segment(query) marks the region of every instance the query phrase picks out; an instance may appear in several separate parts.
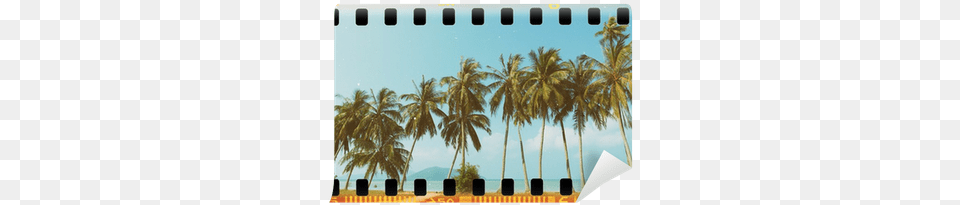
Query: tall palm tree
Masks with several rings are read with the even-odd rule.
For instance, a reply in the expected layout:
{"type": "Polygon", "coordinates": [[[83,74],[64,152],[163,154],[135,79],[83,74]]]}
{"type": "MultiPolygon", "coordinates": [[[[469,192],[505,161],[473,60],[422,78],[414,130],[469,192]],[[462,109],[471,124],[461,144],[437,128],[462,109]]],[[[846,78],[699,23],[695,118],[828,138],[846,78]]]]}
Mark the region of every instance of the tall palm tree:
{"type": "Polygon", "coordinates": [[[406,134],[414,137],[413,142],[403,170],[403,177],[400,183],[400,190],[402,192],[408,171],[410,162],[416,143],[424,135],[429,134],[431,138],[437,133],[436,124],[433,119],[433,115],[438,115],[441,119],[447,115],[439,108],[443,101],[443,95],[436,88],[437,83],[435,79],[425,80],[423,76],[420,85],[415,84],[416,92],[402,95],[400,99],[413,101],[411,103],[403,106],[401,110],[406,121],[405,130],[406,134]]]}
{"type": "MultiPolygon", "coordinates": [[[[334,127],[335,131],[334,136],[335,141],[334,148],[334,159],[337,159],[339,154],[342,152],[346,153],[349,148],[350,138],[352,135],[352,131],[355,130],[355,124],[352,126],[348,126],[347,118],[352,114],[349,109],[352,105],[352,103],[348,101],[345,101],[340,104],[334,106],[335,115],[334,120],[334,127]]],[[[335,97],[341,97],[339,94],[335,97]]]]}
{"type": "MultiPolygon", "coordinates": [[[[498,69],[488,66],[492,70],[490,77],[496,81],[490,85],[491,89],[495,89],[493,96],[490,102],[491,113],[495,115],[500,105],[503,104],[502,119],[506,123],[503,152],[501,176],[501,183],[505,176],[505,170],[507,151],[507,146],[511,121],[514,113],[517,112],[517,104],[522,97],[520,91],[520,83],[524,74],[519,65],[523,61],[523,57],[518,54],[512,55],[508,55],[508,60],[505,60],[502,54],[499,59],[502,67],[498,69]]],[[[500,193],[500,187],[496,192],[500,193]]]]}
{"type": "Polygon", "coordinates": [[[399,170],[403,169],[404,155],[408,155],[408,151],[404,150],[397,139],[404,136],[403,129],[398,123],[402,121],[401,113],[398,109],[401,107],[395,92],[387,88],[382,88],[374,97],[370,103],[371,111],[361,122],[359,126],[363,128],[364,136],[355,141],[355,147],[362,149],[357,155],[366,161],[368,169],[365,175],[365,179],[371,179],[378,169],[387,172],[387,175],[393,177],[398,176],[399,170]]]}
{"type": "MultiPolygon", "coordinates": [[[[461,56],[460,71],[454,76],[443,77],[440,82],[441,86],[448,86],[446,97],[448,108],[447,116],[442,119],[441,126],[441,135],[448,146],[453,145],[457,146],[457,152],[463,152],[461,158],[462,162],[462,166],[465,166],[465,157],[467,150],[468,139],[472,143],[475,149],[479,151],[481,146],[476,129],[481,129],[490,134],[489,123],[489,118],[482,114],[486,103],[485,96],[490,93],[490,87],[481,82],[489,77],[489,73],[481,71],[481,65],[472,58],[463,59],[461,56]]],[[[448,179],[452,173],[456,158],[456,153],[448,173],[448,179]]]]}
{"type": "Polygon", "coordinates": [[[582,187],[585,182],[583,159],[583,139],[582,134],[588,121],[593,120],[595,125],[599,128],[603,128],[605,126],[603,110],[600,106],[597,99],[604,97],[598,94],[598,86],[590,86],[596,78],[595,74],[594,65],[590,58],[586,55],[582,55],[577,58],[577,61],[569,60],[562,65],[571,69],[571,73],[568,79],[570,84],[571,98],[568,105],[574,122],[574,129],[577,130],[579,138],[579,150],[581,183],[582,187]]]}
{"type": "Polygon", "coordinates": [[[403,144],[397,141],[403,137],[403,132],[399,132],[375,138],[361,138],[356,141],[359,147],[364,147],[364,149],[351,152],[350,159],[353,161],[359,161],[359,164],[366,164],[368,168],[364,176],[365,179],[369,179],[367,185],[372,184],[374,176],[378,173],[384,174],[390,178],[394,179],[399,178],[401,173],[404,168],[407,157],[410,153],[403,148],[403,144]]]}
{"type": "Polygon", "coordinates": [[[531,111],[535,114],[539,115],[543,121],[541,127],[541,140],[539,162],[539,177],[542,178],[542,166],[543,146],[546,121],[550,120],[549,115],[551,110],[557,106],[556,101],[562,99],[564,95],[561,88],[561,84],[567,76],[568,72],[560,67],[561,58],[559,56],[559,49],[552,48],[544,51],[544,47],[540,47],[537,51],[532,51],[528,54],[532,62],[529,70],[530,74],[528,78],[523,82],[522,86],[526,91],[531,111]]]}
{"type": "Polygon", "coordinates": [[[628,141],[626,137],[624,127],[633,124],[625,117],[629,117],[629,104],[632,98],[631,90],[632,88],[632,44],[629,40],[631,34],[623,34],[627,26],[617,25],[615,18],[611,17],[605,25],[603,29],[595,34],[597,36],[603,36],[600,41],[603,52],[603,61],[594,59],[592,60],[600,69],[595,72],[599,79],[594,84],[599,87],[599,93],[607,96],[599,102],[606,107],[608,114],[617,119],[620,129],[624,144],[628,165],[632,166],[632,157],[628,141]]]}
{"type": "Polygon", "coordinates": [[[626,34],[623,33],[626,31],[627,26],[619,25],[616,21],[616,17],[610,17],[601,30],[595,33],[595,37],[602,37],[600,41],[602,45],[606,42],[610,42],[615,41],[619,38],[623,38],[626,34]]]}
{"type": "Polygon", "coordinates": [[[351,178],[353,172],[357,167],[361,167],[366,165],[368,163],[364,160],[368,158],[361,156],[361,150],[357,149],[354,149],[344,154],[340,164],[344,166],[344,172],[349,172],[347,179],[344,189],[348,191],[351,178]]]}
{"type": "Polygon", "coordinates": [[[520,145],[521,157],[521,163],[524,173],[525,183],[525,189],[524,193],[529,193],[530,191],[529,180],[527,168],[525,160],[525,154],[522,135],[520,131],[524,125],[532,123],[533,114],[529,108],[529,102],[527,97],[522,97],[526,95],[524,89],[518,89],[517,92],[520,97],[516,101],[516,111],[512,115],[512,123],[517,126],[517,133],[518,141],[520,145]]]}
{"type": "MultiPolygon", "coordinates": [[[[367,115],[371,108],[367,101],[372,97],[363,90],[355,90],[352,97],[348,98],[338,95],[336,96],[344,100],[343,103],[334,107],[336,113],[335,118],[335,159],[338,158],[339,153],[349,154],[350,150],[350,144],[356,139],[360,137],[361,132],[357,130],[361,120],[367,115]]],[[[349,172],[345,189],[349,187],[350,179],[354,167],[363,164],[354,164],[354,166],[347,166],[344,171],[349,172]]]]}
{"type": "MultiPolygon", "coordinates": [[[[448,136],[444,138],[446,145],[456,145],[459,147],[458,152],[462,153],[461,155],[462,166],[465,166],[465,156],[468,150],[467,148],[468,143],[472,143],[474,148],[478,151],[481,147],[478,134],[476,129],[480,129],[487,132],[489,134],[491,130],[489,128],[490,123],[488,117],[479,112],[474,112],[466,115],[454,114],[450,114],[443,118],[441,124],[441,136],[448,136]]],[[[448,174],[448,179],[452,173],[452,169],[448,174]]],[[[455,164],[456,158],[455,154],[453,163],[455,164]]],[[[451,168],[454,166],[451,163],[451,168]]]]}
{"type": "Polygon", "coordinates": [[[567,174],[568,174],[568,178],[572,178],[567,141],[565,131],[564,119],[569,115],[573,108],[571,103],[569,102],[573,100],[572,82],[569,79],[573,69],[567,62],[562,62],[559,68],[569,73],[568,76],[559,83],[557,87],[562,94],[562,98],[552,100],[556,103],[552,110],[553,124],[560,124],[561,128],[562,139],[564,144],[564,150],[567,174]]]}

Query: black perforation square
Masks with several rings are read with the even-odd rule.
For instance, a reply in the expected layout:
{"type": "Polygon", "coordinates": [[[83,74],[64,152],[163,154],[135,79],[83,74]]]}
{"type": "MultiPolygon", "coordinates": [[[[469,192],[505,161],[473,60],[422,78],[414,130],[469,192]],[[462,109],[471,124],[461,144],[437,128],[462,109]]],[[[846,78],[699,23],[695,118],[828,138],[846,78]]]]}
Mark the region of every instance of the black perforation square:
{"type": "Polygon", "coordinates": [[[396,179],[386,179],[384,183],[384,185],[385,195],[390,196],[395,196],[398,194],[398,190],[397,184],[398,180],[396,179]]]}
{"type": "Polygon", "coordinates": [[[588,23],[591,25],[596,25],[600,24],[601,21],[600,16],[600,9],[598,8],[589,8],[588,11],[588,23]]]}
{"type": "Polygon", "coordinates": [[[559,11],[559,24],[564,25],[570,25],[572,20],[572,12],[570,8],[560,8],[559,11]]]}
{"type": "Polygon", "coordinates": [[[333,196],[338,196],[340,191],[339,184],[339,180],[337,179],[335,179],[333,183],[333,196]]]}
{"type": "Polygon", "coordinates": [[[334,18],[334,24],[335,26],[339,25],[339,10],[337,9],[335,9],[334,18]]]}
{"type": "Polygon", "coordinates": [[[451,8],[444,8],[442,11],[442,23],[445,25],[454,25],[455,23],[455,9],[451,8]]]}
{"type": "Polygon", "coordinates": [[[483,25],[484,23],[484,13],[482,8],[476,8],[472,9],[472,24],[475,25],[483,25]]]}
{"type": "Polygon", "coordinates": [[[501,24],[504,25],[512,25],[514,20],[513,8],[502,8],[501,11],[501,24]]]}
{"type": "Polygon", "coordinates": [[[359,196],[367,196],[368,194],[368,187],[369,183],[367,179],[357,179],[356,182],[356,195],[359,196]]]}
{"type": "Polygon", "coordinates": [[[397,23],[397,9],[393,8],[389,8],[384,10],[384,21],[385,25],[396,25],[397,23]]]}
{"type": "Polygon", "coordinates": [[[360,26],[364,26],[368,24],[368,10],[366,9],[361,8],[356,10],[356,15],[355,13],[356,19],[356,25],[360,26]]]}
{"type": "Polygon", "coordinates": [[[560,194],[563,195],[571,195],[573,191],[573,187],[572,180],[569,178],[562,178],[560,181],[560,194]]]}
{"type": "Polygon", "coordinates": [[[483,179],[475,179],[471,182],[473,182],[472,187],[472,192],[474,196],[483,196],[485,193],[485,180],[483,179]]]}
{"type": "Polygon", "coordinates": [[[503,179],[501,182],[501,194],[505,196],[512,196],[514,193],[514,180],[512,179],[506,178],[508,179],[503,179]]]}
{"type": "Polygon", "coordinates": [[[456,194],[456,181],[453,179],[445,179],[443,182],[443,194],[446,196],[452,196],[456,194]]]}
{"type": "Polygon", "coordinates": [[[630,20],[629,8],[618,8],[617,11],[617,23],[620,24],[629,24],[630,20]]]}
{"type": "Polygon", "coordinates": [[[425,25],[426,21],[426,12],[424,8],[415,8],[413,12],[413,21],[414,25],[425,25]]]}
{"type": "Polygon", "coordinates": [[[542,16],[542,9],[540,8],[531,8],[530,13],[530,24],[533,25],[541,25],[543,21],[542,16]]]}
{"type": "Polygon", "coordinates": [[[425,196],[427,192],[426,190],[427,184],[425,179],[416,179],[414,182],[414,186],[415,186],[414,190],[414,194],[417,196],[425,196]]]}
{"type": "Polygon", "coordinates": [[[543,195],[543,180],[539,178],[533,178],[535,179],[531,179],[531,195],[538,196],[543,195]]]}

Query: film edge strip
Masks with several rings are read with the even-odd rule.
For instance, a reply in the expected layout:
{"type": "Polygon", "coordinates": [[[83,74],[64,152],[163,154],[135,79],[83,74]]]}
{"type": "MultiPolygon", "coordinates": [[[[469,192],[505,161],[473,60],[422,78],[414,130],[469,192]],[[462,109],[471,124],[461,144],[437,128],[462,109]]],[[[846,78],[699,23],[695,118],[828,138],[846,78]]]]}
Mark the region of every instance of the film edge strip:
{"type": "MultiPolygon", "coordinates": [[[[561,178],[559,182],[559,194],[565,196],[573,195],[573,186],[572,179],[568,178],[561,178]]],[[[532,178],[530,184],[530,191],[532,196],[538,196],[543,195],[544,180],[538,178],[532,178]]],[[[457,194],[456,189],[456,180],[452,179],[443,179],[443,196],[454,196],[457,194]]],[[[385,195],[390,196],[398,196],[397,185],[397,179],[384,179],[384,187],[385,195]]],[[[369,195],[369,183],[371,182],[366,179],[356,179],[356,196],[365,196],[369,195]]],[[[473,179],[471,194],[475,196],[481,196],[485,195],[485,184],[486,180],[482,179],[473,179]]],[[[514,180],[510,178],[506,178],[501,181],[501,194],[505,196],[510,196],[514,195],[514,180]]],[[[414,179],[414,196],[423,196],[427,195],[427,184],[425,179],[414,179]]],[[[333,188],[333,196],[340,196],[340,179],[334,179],[333,188]]]]}
{"type": "MultiPolygon", "coordinates": [[[[560,25],[572,25],[572,10],[567,7],[560,7],[557,4],[558,10],[558,21],[560,25]]],[[[449,26],[457,24],[455,19],[456,8],[448,8],[441,9],[442,20],[441,24],[449,26]]],[[[367,26],[369,22],[369,10],[366,8],[357,8],[355,14],[355,24],[358,26],[367,26]]],[[[387,8],[383,10],[384,18],[384,25],[391,26],[396,26],[398,21],[396,8],[387,8]]],[[[500,13],[501,21],[501,25],[513,25],[514,21],[514,15],[513,8],[507,7],[502,7],[500,13]]],[[[600,12],[600,8],[595,7],[587,8],[587,22],[591,25],[598,25],[601,23],[600,12]]],[[[415,8],[413,11],[413,25],[418,26],[426,25],[426,8],[415,8]]],[[[539,7],[530,8],[530,25],[542,25],[543,21],[543,9],[539,7]]],[[[625,7],[616,8],[617,24],[624,25],[629,24],[630,20],[630,15],[629,8],[625,7]]],[[[471,8],[471,25],[483,25],[485,17],[483,8],[471,8]]],[[[334,14],[334,26],[339,26],[339,9],[335,9],[334,14]]],[[[554,3],[549,6],[553,9],[554,3]]]]}
{"type": "Polygon", "coordinates": [[[339,196],[339,179],[334,179],[334,194],[329,202],[334,203],[573,203],[577,201],[579,195],[574,195],[572,187],[572,181],[568,178],[560,179],[561,189],[560,195],[543,195],[542,187],[543,181],[537,178],[530,181],[536,185],[540,185],[539,189],[531,189],[531,195],[514,195],[512,187],[514,182],[513,179],[504,179],[500,185],[512,188],[501,190],[502,195],[493,195],[487,196],[482,192],[477,192],[477,190],[483,190],[483,179],[473,179],[475,184],[481,184],[481,186],[474,185],[472,195],[459,195],[449,190],[456,186],[456,182],[452,179],[448,179],[444,180],[444,194],[427,195],[425,179],[415,179],[416,188],[415,195],[397,195],[395,191],[396,179],[389,179],[385,180],[385,194],[381,195],[371,194],[368,186],[369,181],[365,179],[357,179],[358,185],[356,191],[357,195],[351,195],[339,196]]]}

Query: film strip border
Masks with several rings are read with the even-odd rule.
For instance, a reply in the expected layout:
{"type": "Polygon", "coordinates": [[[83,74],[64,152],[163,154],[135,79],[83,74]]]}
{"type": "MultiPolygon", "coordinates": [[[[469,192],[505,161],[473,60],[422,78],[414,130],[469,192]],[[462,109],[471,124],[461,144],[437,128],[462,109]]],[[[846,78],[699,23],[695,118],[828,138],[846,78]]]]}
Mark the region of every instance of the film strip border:
{"type": "Polygon", "coordinates": [[[347,196],[339,197],[335,196],[331,198],[331,203],[573,203],[577,201],[577,196],[441,196],[428,199],[418,199],[418,196],[347,196]]]}
{"type": "MultiPolygon", "coordinates": [[[[384,179],[384,190],[386,196],[398,196],[398,179],[384,179]]],[[[559,182],[559,194],[565,196],[573,195],[573,184],[571,178],[562,178],[559,182]]],[[[533,196],[539,196],[544,194],[543,190],[544,182],[541,178],[533,178],[530,182],[530,194],[533,196]]],[[[456,187],[456,180],[452,179],[444,179],[443,182],[443,196],[454,196],[457,194],[456,187]]],[[[485,179],[473,179],[471,193],[475,196],[485,196],[485,179]]],[[[414,196],[423,196],[427,195],[427,181],[424,179],[414,179],[414,196]]],[[[355,191],[357,196],[367,196],[369,193],[369,181],[366,179],[357,179],[355,191]]],[[[508,196],[514,195],[514,180],[509,178],[501,180],[501,195],[508,196]]],[[[340,180],[335,178],[333,186],[333,196],[340,196],[340,180]]]]}
{"type": "MultiPolygon", "coordinates": [[[[456,24],[456,12],[457,8],[441,8],[441,23],[448,26],[456,24]]],[[[558,23],[561,25],[571,25],[573,9],[556,5],[560,9],[556,9],[558,13],[558,23]]],[[[421,26],[427,24],[427,8],[414,8],[413,11],[412,25],[421,26]]],[[[366,8],[357,8],[355,14],[355,20],[356,26],[366,26],[370,23],[369,18],[370,11],[366,8]]],[[[513,8],[507,7],[500,8],[500,21],[501,25],[513,25],[515,16],[513,8]]],[[[395,8],[387,8],[383,10],[384,17],[383,24],[389,26],[396,26],[398,22],[397,15],[398,10],[395,8]]],[[[599,25],[601,22],[601,9],[595,7],[586,9],[587,14],[586,16],[588,24],[593,25],[599,25]]],[[[530,8],[529,23],[532,25],[543,25],[543,9],[539,7],[530,8]]],[[[471,25],[484,25],[485,21],[484,8],[471,8],[471,25]]],[[[624,7],[616,8],[617,23],[623,25],[630,23],[629,13],[629,8],[624,7]]],[[[334,26],[339,26],[340,13],[339,9],[335,9],[334,16],[334,26]]],[[[552,11],[554,5],[550,5],[552,11]]]]}

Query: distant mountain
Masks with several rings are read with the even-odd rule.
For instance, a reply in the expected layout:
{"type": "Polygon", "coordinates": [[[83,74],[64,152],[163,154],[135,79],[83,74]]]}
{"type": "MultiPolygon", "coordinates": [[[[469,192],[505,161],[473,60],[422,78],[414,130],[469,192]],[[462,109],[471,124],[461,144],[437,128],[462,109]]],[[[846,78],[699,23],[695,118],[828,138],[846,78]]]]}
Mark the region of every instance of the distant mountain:
{"type": "MultiPolygon", "coordinates": [[[[445,179],[448,173],[449,169],[440,167],[431,167],[424,169],[415,173],[411,173],[411,174],[407,176],[407,180],[424,179],[428,181],[441,181],[445,179]]],[[[460,173],[455,169],[451,177],[457,176],[460,173]]],[[[486,177],[480,176],[481,179],[485,179],[486,177]]]]}

